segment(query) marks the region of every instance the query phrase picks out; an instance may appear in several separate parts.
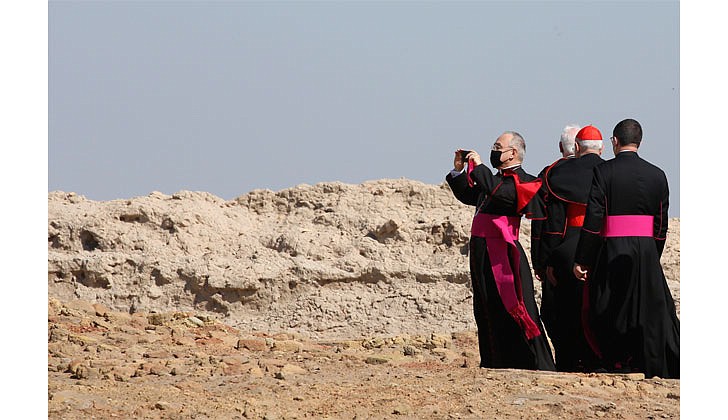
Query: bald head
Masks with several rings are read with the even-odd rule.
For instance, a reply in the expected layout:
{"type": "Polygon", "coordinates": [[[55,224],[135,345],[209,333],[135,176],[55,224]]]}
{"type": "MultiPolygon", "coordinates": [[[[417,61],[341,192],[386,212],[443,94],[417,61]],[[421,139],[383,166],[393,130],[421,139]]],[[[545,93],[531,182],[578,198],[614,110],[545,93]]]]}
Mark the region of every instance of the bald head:
{"type": "Polygon", "coordinates": [[[513,149],[514,152],[511,160],[509,157],[510,164],[522,163],[525,157],[526,149],[525,142],[522,136],[518,132],[512,131],[506,131],[500,136],[499,136],[494,145],[494,149],[499,150],[513,149]]]}

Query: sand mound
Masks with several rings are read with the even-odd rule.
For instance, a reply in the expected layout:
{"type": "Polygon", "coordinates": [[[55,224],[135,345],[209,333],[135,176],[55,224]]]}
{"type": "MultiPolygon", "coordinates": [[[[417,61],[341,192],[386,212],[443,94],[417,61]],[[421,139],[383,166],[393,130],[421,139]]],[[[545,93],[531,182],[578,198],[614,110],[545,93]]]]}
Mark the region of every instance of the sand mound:
{"type": "MultiPolygon", "coordinates": [[[[78,299],[101,303],[116,311],[137,312],[197,311],[242,329],[272,332],[295,332],[312,338],[370,336],[374,334],[399,334],[423,331],[457,331],[474,329],[468,269],[468,236],[473,209],[456,201],[446,184],[430,185],[405,179],[372,181],[357,185],[334,182],[299,186],[277,192],[259,189],[228,201],[204,192],[181,191],[170,196],[155,191],[145,197],[102,202],[89,200],[73,193],[49,192],[48,245],[49,295],[64,301],[78,299]]],[[[679,309],[679,219],[672,219],[662,265],[679,309]]],[[[520,243],[529,251],[530,223],[522,222],[520,243]]]]}

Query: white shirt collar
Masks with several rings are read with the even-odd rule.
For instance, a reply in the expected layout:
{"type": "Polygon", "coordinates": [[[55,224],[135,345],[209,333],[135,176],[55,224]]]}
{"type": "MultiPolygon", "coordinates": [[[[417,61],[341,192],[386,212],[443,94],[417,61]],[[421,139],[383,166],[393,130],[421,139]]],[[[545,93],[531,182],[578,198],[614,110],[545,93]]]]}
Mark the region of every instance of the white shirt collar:
{"type": "Polygon", "coordinates": [[[521,166],[521,163],[517,163],[519,164],[512,165],[498,170],[499,173],[501,173],[505,170],[510,169],[514,169],[521,166]]]}

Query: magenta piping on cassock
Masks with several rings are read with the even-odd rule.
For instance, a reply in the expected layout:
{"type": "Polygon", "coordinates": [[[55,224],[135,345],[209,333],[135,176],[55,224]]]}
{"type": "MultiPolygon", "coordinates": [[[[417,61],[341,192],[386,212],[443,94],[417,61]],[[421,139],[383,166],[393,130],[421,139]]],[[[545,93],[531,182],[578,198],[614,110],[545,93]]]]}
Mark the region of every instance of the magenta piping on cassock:
{"type": "Polygon", "coordinates": [[[520,275],[520,254],[515,243],[519,238],[520,216],[499,216],[481,213],[477,213],[473,220],[471,231],[471,236],[486,238],[486,245],[496,285],[504,307],[519,325],[529,340],[539,336],[541,332],[526,310],[523,300],[520,275]]]}
{"type": "Polygon", "coordinates": [[[605,217],[604,226],[601,235],[604,237],[627,237],[631,236],[644,237],[653,237],[654,223],[654,216],[648,215],[613,215],[605,217]]]}

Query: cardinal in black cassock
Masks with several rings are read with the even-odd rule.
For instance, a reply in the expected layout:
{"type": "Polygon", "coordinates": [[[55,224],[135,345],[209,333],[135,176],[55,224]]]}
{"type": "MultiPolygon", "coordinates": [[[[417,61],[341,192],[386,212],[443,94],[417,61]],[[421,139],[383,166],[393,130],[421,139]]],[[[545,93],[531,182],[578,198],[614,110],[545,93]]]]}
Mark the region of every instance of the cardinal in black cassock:
{"type": "Polygon", "coordinates": [[[481,161],[476,151],[467,154],[468,168],[467,174],[462,174],[463,160],[457,151],[455,159],[455,170],[448,174],[446,179],[456,198],[465,204],[475,206],[476,210],[471,230],[470,249],[470,269],[472,282],[474,315],[477,324],[481,367],[498,368],[516,368],[536,370],[555,370],[553,359],[543,328],[534,298],[533,281],[529,264],[518,238],[521,217],[543,217],[543,204],[537,193],[541,181],[526,173],[520,166],[525,147],[522,137],[516,132],[506,132],[498,138],[491,152],[491,166],[501,169],[495,176],[481,161]]]}
{"type": "Polygon", "coordinates": [[[636,371],[645,373],[646,377],[679,378],[679,324],[673,299],[667,284],[660,262],[667,235],[669,194],[667,179],[663,171],[640,157],[637,153],[642,137],[642,129],[638,122],[627,118],[614,127],[612,141],[615,158],[595,167],[584,222],[575,257],[574,274],[585,281],[585,311],[587,323],[587,338],[607,370],[618,372],[636,371]]]}
{"type": "Polygon", "coordinates": [[[542,185],[539,194],[543,197],[546,207],[546,219],[532,226],[532,259],[536,271],[542,273],[542,300],[541,311],[546,329],[554,347],[557,371],[583,371],[591,369],[593,356],[583,334],[582,321],[582,282],[573,275],[574,256],[584,218],[591,181],[593,168],[604,161],[600,156],[602,145],[602,136],[597,128],[590,125],[577,131],[575,144],[577,157],[560,159],[545,169],[541,175],[542,185]]]}

